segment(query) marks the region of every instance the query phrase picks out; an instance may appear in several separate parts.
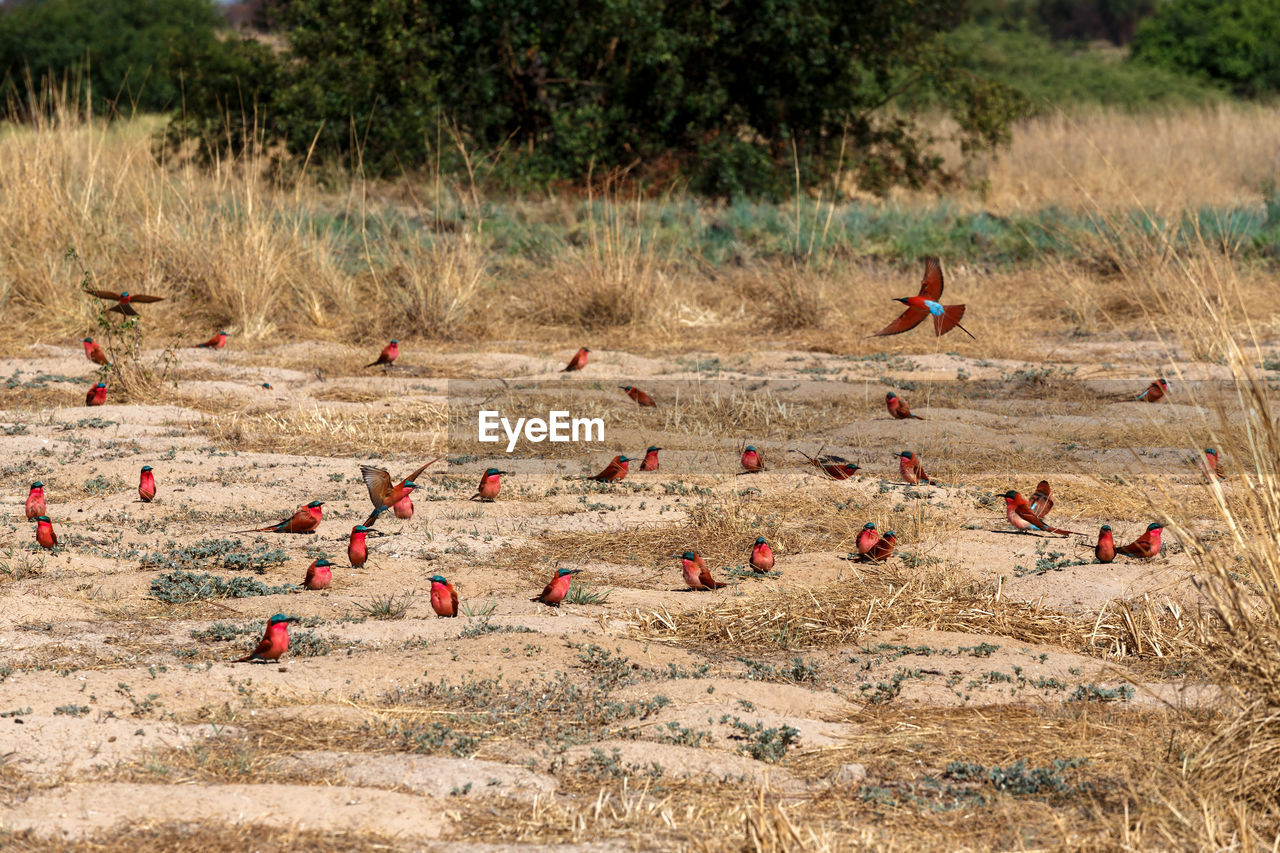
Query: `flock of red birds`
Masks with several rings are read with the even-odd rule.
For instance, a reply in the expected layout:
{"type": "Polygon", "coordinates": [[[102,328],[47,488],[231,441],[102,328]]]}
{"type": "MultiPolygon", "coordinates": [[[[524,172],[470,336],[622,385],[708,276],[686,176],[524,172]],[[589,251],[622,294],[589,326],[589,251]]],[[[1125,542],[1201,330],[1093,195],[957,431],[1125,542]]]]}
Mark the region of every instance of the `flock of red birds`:
{"type": "MultiPolygon", "coordinates": [[[[361,471],[373,508],[371,515],[350,531],[347,553],[351,567],[360,569],[368,560],[367,536],[383,534],[373,528],[379,517],[388,511],[402,520],[413,517],[411,494],[419,485],[414,481],[436,460],[429,461],[396,484],[387,470],[362,464],[361,471]]],[[[956,327],[973,337],[961,324],[965,305],[942,306],[943,277],[937,258],[926,258],[924,277],[918,296],[895,299],[908,307],[898,318],[875,335],[895,335],[909,330],[931,316],[936,337],[956,327]]],[[[1055,503],[1048,481],[1040,481],[1029,500],[1013,489],[1003,494],[1008,522],[1018,531],[1066,536],[1083,534],[1049,525],[1045,520],[1055,503]]],[[[1110,525],[1101,526],[1095,547],[1096,560],[1109,564],[1118,554],[1137,559],[1152,559],[1160,552],[1162,524],[1152,523],[1133,543],[1116,547],[1110,525]]],[[[289,647],[288,624],[297,619],[278,613],[269,618],[265,634],[255,650],[240,660],[276,661],[289,647]]],[[[59,543],[47,511],[43,482],[33,482],[25,506],[26,517],[36,523],[35,539],[41,548],[52,550],[59,543]]],[[[323,501],[311,501],[278,523],[235,533],[266,532],[302,534],[315,533],[323,518],[323,501]]],[[[856,553],[849,558],[872,562],[884,561],[893,554],[897,538],[893,531],[880,532],[868,521],[856,537],[856,553]]],[[[679,553],[683,579],[691,590],[716,590],[726,585],[714,579],[702,557],[692,550],[679,553]]],[[[845,458],[820,452],[813,456],[795,450],[831,480],[848,480],[861,468],[845,458]]],[[[437,616],[454,618],[458,613],[458,594],[446,577],[432,576],[430,602],[437,616]]],[[[581,570],[559,568],[540,594],[530,600],[557,607],[569,594],[573,579],[581,570]]],[[[107,310],[135,319],[133,304],[159,302],[162,297],[90,289],[91,295],[117,303],[107,310]]],[[[926,474],[920,456],[908,450],[897,453],[900,477],[907,485],[938,484],[926,474]]],[[[749,546],[747,563],[756,573],[772,572],[776,563],[774,552],[763,536],[749,546]]],[[[328,589],[332,579],[332,563],[322,556],[308,566],[301,586],[309,590],[328,589]]],[[[472,500],[491,502],[498,498],[504,471],[489,467],[482,475],[472,500]]],[[[635,457],[619,454],[599,473],[586,479],[607,483],[624,480],[635,457]]],[[[741,475],[768,471],[763,454],[752,444],[740,449],[741,475]]],[[[924,420],[892,391],[884,399],[891,418],[924,420]]],[[[141,501],[150,503],[158,493],[152,466],[142,467],[138,490],[141,501]]],[[[1131,400],[1156,403],[1168,394],[1168,383],[1161,377],[1131,400]]],[[[392,368],[399,355],[398,341],[393,339],[367,367],[392,368]]],[[[109,365],[105,350],[90,338],[83,339],[86,357],[96,365],[109,365]]],[[[633,385],[618,386],[640,407],[656,407],[653,396],[633,385]]],[[[1206,448],[1201,466],[1207,478],[1219,478],[1217,452],[1206,448]]],[[[582,346],[561,372],[581,371],[587,366],[591,350],[582,346]]],[[[640,471],[658,471],[660,447],[650,446],[641,459],[640,471]]],[[[106,400],[107,385],[98,381],[86,395],[86,406],[102,405],[106,400]]],[[[222,350],[227,344],[227,332],[220,332],[199,347],[222,350]]]]}

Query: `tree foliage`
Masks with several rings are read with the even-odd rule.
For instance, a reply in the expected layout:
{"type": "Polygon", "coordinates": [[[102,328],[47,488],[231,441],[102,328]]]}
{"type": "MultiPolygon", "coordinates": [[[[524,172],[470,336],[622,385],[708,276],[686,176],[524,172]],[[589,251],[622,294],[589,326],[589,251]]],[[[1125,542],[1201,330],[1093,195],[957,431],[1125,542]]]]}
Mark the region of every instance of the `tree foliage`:
{"type": "Polygon", "coordinates": [[[1195,74],[1225,86],[1239,96],[1256,97],[1280,91],[1280,0],[1174,0],[1159,7],[1155,15],[1140,26],[1133,42],[1134,59],[1195,74]]]}

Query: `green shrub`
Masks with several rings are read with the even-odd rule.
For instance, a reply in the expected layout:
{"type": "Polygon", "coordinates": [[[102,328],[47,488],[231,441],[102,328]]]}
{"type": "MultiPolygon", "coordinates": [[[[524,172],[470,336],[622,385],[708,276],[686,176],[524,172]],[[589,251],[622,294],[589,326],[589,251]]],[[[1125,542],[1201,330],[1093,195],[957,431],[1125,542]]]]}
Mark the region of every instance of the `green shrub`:
{"type": "Polygon", "coordinates": [[[1160,5],[1155,15],[1139,26],[1131,49],[1136,60],[1197,75],[1221,84],[1240,96],[1255,97],[1280,91],[1280,3],[1275,0],[1174,0],[1160,5]]]}

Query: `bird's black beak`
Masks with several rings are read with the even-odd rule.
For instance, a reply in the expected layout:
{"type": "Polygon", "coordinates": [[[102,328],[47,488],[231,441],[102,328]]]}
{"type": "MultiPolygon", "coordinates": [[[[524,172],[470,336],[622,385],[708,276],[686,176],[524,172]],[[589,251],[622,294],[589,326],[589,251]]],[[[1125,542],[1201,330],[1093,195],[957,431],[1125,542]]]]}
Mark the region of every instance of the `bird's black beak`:
{"type": "Polygon", "coordinates": [[[904,304],[907,304],[907,298],[903,297],[899,297],[901,298],[894,298],[893,302],[894,301],[904,304]]]}

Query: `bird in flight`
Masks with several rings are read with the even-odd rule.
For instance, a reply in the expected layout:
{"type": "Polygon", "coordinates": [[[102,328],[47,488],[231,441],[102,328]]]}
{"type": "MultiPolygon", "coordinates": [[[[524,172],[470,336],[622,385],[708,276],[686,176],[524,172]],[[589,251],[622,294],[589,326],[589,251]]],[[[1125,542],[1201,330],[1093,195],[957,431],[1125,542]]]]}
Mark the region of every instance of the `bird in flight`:
{"type": "Polygon", "coordinates": [[[935,336],[940,336],[954,328],[959,328],[972,338],[977,339],[960,324],[965,311],[965,304],[946,306],[939,303],[943,292],[943,277],[938,257],[926,257],[924,276],[919,294],[912,297],[901,297],[894,300],[908,306],[902,315],[874,336],[896,335],[911,330],[929,316],[933,316],[935,336]]]}
{"type": "Polygon", "coordinates": [[[137,311],[132,307],[134,303],[144,304],[162,301],[164,297],[142,294],[131,294],[127,292],[118,293],[113,291],[103,290],[88,290],[90,294],[101,299],[114,301],[118,303],[108,309],[108,312],[117,312],[130,317],[139,316],[137,311]]]}

